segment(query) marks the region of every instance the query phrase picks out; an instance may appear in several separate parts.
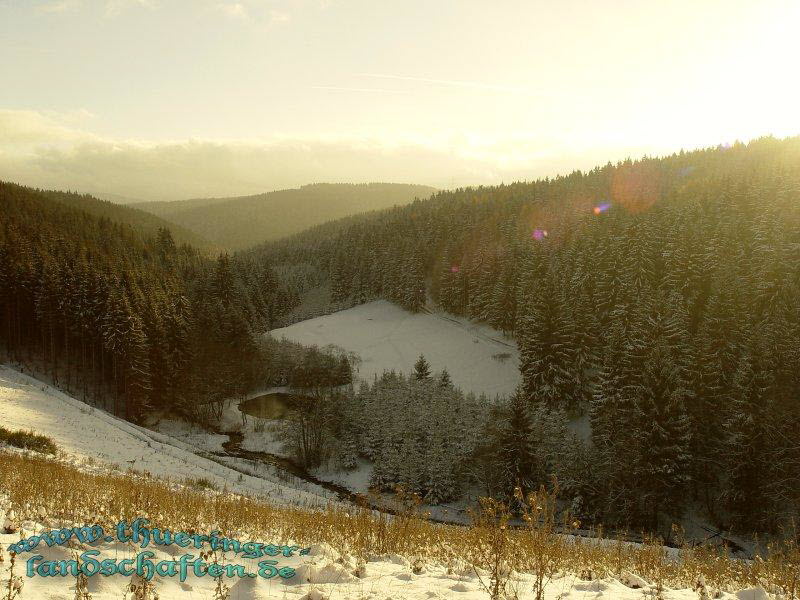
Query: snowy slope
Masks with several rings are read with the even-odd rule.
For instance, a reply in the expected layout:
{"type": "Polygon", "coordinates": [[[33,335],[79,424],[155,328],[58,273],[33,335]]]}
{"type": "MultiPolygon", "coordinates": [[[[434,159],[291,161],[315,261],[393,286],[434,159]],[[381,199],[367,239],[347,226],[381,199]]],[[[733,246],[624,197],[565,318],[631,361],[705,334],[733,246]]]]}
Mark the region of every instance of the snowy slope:
{"type": "Polygon", "coordinates": [[[84,469],[115,467],[122,471],[130,469],[180,481],[188,479],[206,478],[220,488],[227,486],[233,492],[261,496],[284,503],[323,506],[331,496],[326,490],[303,482],[302,489],[295,489],[273,480],[271,471],[257,472],[251,466],[239,464],[233,459],[224,459],[230,467],[203,456],[199,448],[167,435],[142,428],[78,401],[50,386],[4,365],[0,365],[0,422],[7,430],[28,429],[50,436],[66,455],[66,460],[84,469]],[[242,470],[259,476],[255,477],[244,474],[242,470]]]}
{"type": "Polygon", "coordinates": [[[518,352],[515,342],[489,327],[440,313],[411,313],[382,299],[329,315],[297,323],[271,332],[274,337],[322,347],[331,344],[359,354],[363,361],[359,368],[359,377],[369,380],[387,370],[410,372],[419,355],[423,354],[437,372],[446,367],[456,385],[466,392],[485,393],[490,397],[512,394],[520,380],[518,352]]]}

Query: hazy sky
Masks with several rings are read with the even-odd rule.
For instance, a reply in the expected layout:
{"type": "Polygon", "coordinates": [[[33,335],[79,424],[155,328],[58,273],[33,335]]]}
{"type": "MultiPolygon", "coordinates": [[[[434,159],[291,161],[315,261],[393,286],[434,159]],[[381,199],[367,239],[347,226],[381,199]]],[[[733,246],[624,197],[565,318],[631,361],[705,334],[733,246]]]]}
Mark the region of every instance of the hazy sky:
{"type": "Polygon", "coordinates": [[[321,181],[391,181],[425,183],[440,187],[528,179],[645,153],[658,154],[771,134],[782,136],[800,133],[800,84],[797,72],[800,55],[800,3],[796,0],[484,0],[0,0],[0,179],[150,200],[251,193],[321,181]]]}

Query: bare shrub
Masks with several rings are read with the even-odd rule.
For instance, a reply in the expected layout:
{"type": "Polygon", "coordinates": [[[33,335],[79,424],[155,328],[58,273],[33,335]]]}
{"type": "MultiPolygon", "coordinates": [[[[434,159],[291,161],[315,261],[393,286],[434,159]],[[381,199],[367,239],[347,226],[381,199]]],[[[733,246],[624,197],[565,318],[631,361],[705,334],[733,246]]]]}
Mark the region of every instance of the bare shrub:
{"type": "Polygon", "coordinates": [[[471,512],[474,541],[474,558],[470,562],[480,584],[489,595],[492,600],[500,600],[506,597],[508,584],[512,569],[512,563],[514,555],[508,524],[511,516],[507,506],[503,503],[490,498],[480,498],[480,509],[471,512]],[[484,568],[488,570],[488,576],[482,573],[484,568]]]}
{"type": "Polygon", "coordinates": [[[3,593],[2,600],[16,600],[22,593],[24,582],[20,576],[15,575],[16,557],[16,553],[12,552],[10,554],[9,569],[9,579],[3,584],[1,592],[3,593]]]}
{"type": "MultiPolygon", "coordinates": [[[[530,492],[526,499],[518,487],[515,491],[515,496],[522,507],[522,518],[526,525],[527,534],[526,539],[531,559],[534,578],[534,596],[536,600],[543,600],[545,588],[563,563],[563,554],[566,549],[563,541],[556,533],[557,506],[556,502],[558,490],[558,484],[554,479],[552,491],[548,491],[543,485],[537,492],[530,492]]],[[[564,515],[564,525],[577,527],[578,523],[570,523],[568,515],[564,515]]]]}

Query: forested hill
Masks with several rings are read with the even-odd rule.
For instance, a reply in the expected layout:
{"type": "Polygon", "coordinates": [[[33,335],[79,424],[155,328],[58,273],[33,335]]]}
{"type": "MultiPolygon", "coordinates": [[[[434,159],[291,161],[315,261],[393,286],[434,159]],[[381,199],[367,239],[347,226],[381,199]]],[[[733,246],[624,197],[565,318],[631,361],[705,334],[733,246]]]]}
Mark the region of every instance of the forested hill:
{"type": "Polygon", "coordinates": [[[593,442],[587,462],[594,476],[574,482],[573,494],[586,504],[606,504],[603,513],[649,514],[672,502],[679,508],[689,488],[714,509],[724,505],[733,517],[761,523],[800,506],[800,451],[795,441],[800,422],[800,139],[765,138],[749,143],[621,163],[534,182],[441,192],[430,199],[347,223],[324,226],[252,251],[297,279],[296,289],[304,294],[311,285],[329,286],[333,305],[382,297],[419,311],[428,297],[452,313],[477,318],[515,335],[521,351],[522,406],[546,405],[591,415],[593,442]]]}
{"type": "MultiPolygon", "coordinates": [[[[161,228],[169,228],[176,243],[181,244],[185,243],[203,250],[211,250],[216,247],[204,237],[178,224],[172,223],[158,216],[134,207],[96,198],[90,195],[71,192],[37,190],[39,194],[51,201],[84,211],[99,218],[103,218],[120,223],[126,224],[148,235],[155,236],[161,228]]],[[[15,184],[6,183],[7,187],[15,184]]]]}
{"type": "Polygon", "coordinates": [[[227,249],[239,250],[296,233],[316,225],[353,214],[407,204],[416,198],[429,197],[436,189],[427,186],[399,184],[371,183],[367,184],[316,184],[257,195],[231,198],[211,198],[169,202],[136,203],[136,208],[148,211],[183,227],[187,228],[227,249]]]}
{"type": "Polygon", "coordinates": [[[256,334],[272,327],[274,318],[293,303],[267,266],[221,255],[215,262],[189,245],[177,245],[168,229],[161,228],[153,237],[127,225],[75,208],[83,202],[62,202],[63,196],[0,182],[0,354],[32,367],[85,400],[99,402],[117,414],[136,420],[152,409],[178,410],[196,418],[198,405],[242,393],[259,377],[264,365],[256,334]]]}

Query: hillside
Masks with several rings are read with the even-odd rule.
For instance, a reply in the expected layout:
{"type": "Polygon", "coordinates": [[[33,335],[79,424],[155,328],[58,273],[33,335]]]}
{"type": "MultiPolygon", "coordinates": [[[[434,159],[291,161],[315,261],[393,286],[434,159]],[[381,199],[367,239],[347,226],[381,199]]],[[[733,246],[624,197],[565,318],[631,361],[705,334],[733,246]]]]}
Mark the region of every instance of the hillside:
{"type": "MultiPolygon", "coordinates": [[[[220,197],[216,198],[200,198],[183,200],[163,201],[126,202],[126,204],[132,205],[164,218],[181,212],[215,205],[237,199],[233,197],[220,197]]],[[[239,198],[249,198],[249,196],[239,198]]]]}
{"type": "MultiPolygon", "coordinates": [[[[202,236],[182,226],[140,209],[136,206],[130,206],[96,198],[90,195],[68,192],[35,190],[49,200],[90,214],[99,219],[105,219],[119,223],[126,224],[146,235],[154,237],[158,234],[159,229],[166,228],[170,230],[175,241],[179,244],[185,243],[206,251],[212,250],[215,246],[202,236]]],[[[10,183],[2,183],[6,188],[20,187],[10,183]]]]}
{"type": "Polygon", "coordinates": [[[488,446],[507,449],[494,458],[492,472],[510,474],[499,486],[511,495],[515,478],[535,487],[556,472],[582,518],[654,527],[676,521],[699,505],[713,514],[719,527],[776,531],[800,512],[800,447],[791,442],[800,423],[800,354],[800,138],[765,138],[749,143],[612,164],[551,179],[438,193],[430,199],[346,223],[332,223],[249,252],[254,260],[268,260],[300,296],[327,295],[331,310],[381,297],[418,312],[432,301],[449,313],[483,322],[512,335],[518,344],[522,387],[488,446]],[[546,457],[536,449],[561,445],[560,428],[537,420],[558,413],[588,417],[592,439],[546,457]]]}
{"type": "Polygon", "coordinates": [[[280,477],[270,469],[249,467],[242,460],[217,458],[203,450],[209,443],[196,447],[174,437],[138,426],[78,400],[45,383],[6,365],[0,364],[0,411],[3,427],[12,430],[30,430],[51,437],[63,454],[63,460],[69,464],[95,472],[101,473],[110,468],[122,471],[148,472],[178,482],[184,482],[203,479],[213,488],[226,488],[234,493],[270,499],[276,503],[321,507],[332,500],[330,492],[297,480],[290,486],[285,476],[280,477]]]}
{"type": "Polygon", "coordinates": [[[245,197],[196,199],[182,201],[137,203],[136,208],[147,211],[190,230],[222,247],[232,250],[239,250],[296,233],[318,224],[358,213],[407,204],[415,199],[429,197],[436,189],[427,186],[398,184],[371,183],[367,184],[317,184],[245,197]]]}
{"type": "Polygon", "coordinates": [[[14,360],[36,364],[54,380],[126,418],[136,420],[155,410],[166,409],[196,415],[204,402],[226,398],[246,390],[264,368],[255,333],[271,328],[273,319],[292,304],[269,267],[221,257],[214,261],[192,246],[177,245],[167,229],[152,237],[127,224],[100,217],[80,208],[93,202],[72,195],[43,192],[0,182],[0,319],[3,351],[14,360]]]}

